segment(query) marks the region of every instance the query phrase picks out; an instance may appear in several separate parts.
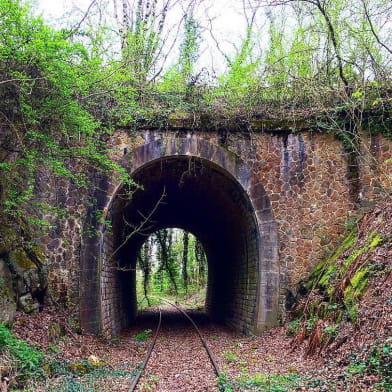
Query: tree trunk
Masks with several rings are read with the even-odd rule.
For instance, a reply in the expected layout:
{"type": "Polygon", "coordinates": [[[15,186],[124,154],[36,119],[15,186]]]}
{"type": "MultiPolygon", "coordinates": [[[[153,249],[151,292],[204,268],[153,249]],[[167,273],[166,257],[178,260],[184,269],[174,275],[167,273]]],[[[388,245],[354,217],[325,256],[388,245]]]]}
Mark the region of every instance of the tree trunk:
{"type": "Polygon", "coordinates": [[[147,239],[145,243],[143,245],[138,259],[140,268],[141,268],[143,276],[143,292],[148,304],[148,306],[152,306],[151,305],[148,295],[149,287],[151,272],[151,248],[150,239],[147,239]]]}
{"type": "Polygon", "coordinates": [[[188,291],[188,270],[187,272],[188,266],[188,258],[189,238],[189,232],[185,231],[183,233],[183,250],[182,267],[182,271],[183,283],[186,294],[188,291]]]}
{"type": "Polygon", "coordinates": [[[204,285],[206,281],[206,257],[203,246],[202,246],[201,242],[197,239],[196,238],[195,245],[195,258],[198,265],[199,273],[198,279],[198,283],[199,287],[205,286],[204,285]]]}
{"type": "Polygon", "coordinates": [[[170,255],[171,251],[172,235],[172,231],[165,229],[157,232],[156,234],[161,250],[161,259],[162,265],[164,270],[166,270],[168,274],[176,295],[178,295],[178,289],[176,280],[174,272],[172,268],[170,255]]]}

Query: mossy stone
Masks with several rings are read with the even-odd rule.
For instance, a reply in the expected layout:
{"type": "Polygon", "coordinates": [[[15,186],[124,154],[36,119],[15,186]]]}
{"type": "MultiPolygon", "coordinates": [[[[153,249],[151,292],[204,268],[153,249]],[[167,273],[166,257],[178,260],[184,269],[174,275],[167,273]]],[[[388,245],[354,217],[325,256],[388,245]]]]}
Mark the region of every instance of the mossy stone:
{"type": "Polygon", "coordinates": [[[79,375],[83,375],[88,373],[89,371],[89,367],[85,364],[78,362],[74,362],[69,365],[70,370],[75,374],[79,375]]]}
{"type": "Polygon", "coordinates": [[[36,264],[28,257],[24,250],[20,249],[16,249],[10,252],[10,262],[17,267],[24,270],[29,269],[37,268],[36,264]]]}
{"type": "Polygon", "coordinates": [[[354,275],[350,280],[350,283],[343,292],[344,298],[347,301],[352,301],[357,300],[363,295],[366,290],[368,286],[368,282],[369,268],[364,268],[362,269],[358,269],[354,275]]]}

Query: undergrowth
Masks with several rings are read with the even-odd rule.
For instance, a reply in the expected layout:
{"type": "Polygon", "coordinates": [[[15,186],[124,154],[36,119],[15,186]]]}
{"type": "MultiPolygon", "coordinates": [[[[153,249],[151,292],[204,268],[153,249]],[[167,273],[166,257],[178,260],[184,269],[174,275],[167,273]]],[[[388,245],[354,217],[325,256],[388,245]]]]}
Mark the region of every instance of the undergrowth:
{"type": "MultiPolygon", "coordinates": [[[[226,373],[221,373],[217,380],[219,389],[222,392],[261,392],[290,392],[298,390],[316,390],[320,392],[325,392],[335,390],[341,386],[340,383],[330,379],[323,379],[311,376],[301,376],[295,373],[277,374],[268,374],[258,373],[251,375],[247,374],[236,378],[229,378],[226,373]]],[[[351,385],[349,381],[346,385],[347,386],[351,385]]]]}
{"type": "Polygon", "coordinates": [[[101,366],[97,367],[92,365],[87,361],[83,360],[83,361],[74,362],[59,360],[55,360],[48,363],[47,368],[49,375],[45,381],[45,389],[49,392],[84,392],[107,391],[111,390],[110,386],[104,387],[108,380],[113,379],[117,379],[121,377],[127,377],[132,378],[136,373],[136,371],[114,370],[106,366],[101,366]]]}
{"type": "MultiPolygon", "coordinates": [[[[91,363],[87,360],[75,361],[65,360],[61,358],[59,350],[50,348],[51,354],[46,354],[42,351],[32,347],[24,341],[15,337],[11,330],[5,325],[0,323],[0,379],[4,381],[3,388],[10,388],[4,390],[17,391],[32,392],[36,390],[38,386],[42,387],[49,392],[88,392],[110,390],[103,387],[107,382],[107,380],[116,379],[120,377],[127,377],[132,378],[135,374],[135,370],[132,371],[112,369],[102,363],[95,364],[91,363]]],[[[129,365],[130,370],[136,367],[129,363],[129,365]]]]}
{"type": "Polygon", "coordinates": [[[288,336],[293,336],[292,345],[294,349],[305,342],[305,354],[330,358],[333,362],[333,355],[338,350],[343,354],[345,370],[340,379],[355,385],[365,379],[371,383],[375,391],[392,391],[392,340],[390,336],[391,327],[389,322],[390,304],[388,299],[390,295],[391,247],[391,225],[392,209],[389,203],[384,204],[369,211],[362,216],[334,252],[316,266],[307,282],[303,285],[304,295],[298,302],[292,313],[292,319],[289,323],[286,332],[288,336]]]}
{"type": "Polygon", "coordinates": [[[295,387],[298,387],[301,379],[297,374],[288,374],[282,375],[257,373],[251,376],[242,377],[234,379],[229,379],[225,373],[221,373],[217,380],[220,391],[224,392],[245,391],[264,391],[269,392],[288,391],[295,387]]]}
{"type": "Polygon", "coordinates": [[[7,378],[14,381],[15,384],[24,383],[27,379],[43,377],[43,372],[41,366],[44,359],[44,353],[30,346],[25,342],[15,337],[11,331],[7,328],[5,324],[0,323],[0,352],[1,356],[0,362],[1,378],[7,378]]]}
{"type": "Polygon", "coordinates": [[[346,375],[348,378],[361,377],[365,375],[371,375],[373,374],[381,376],[381,381],[375,385],[375,391],[377,387],[379,390],[392,391],[392,336],[381,343],[376,341],[369,350],[364,360],[360,358],[356,354],[352,354],[350,363],[347,367],[347,371],[346,375]]]}
{"type": "Polygon", "coordinates": [[[383,235],[372,230],[364,235],[355,226],[332,255],[317,265],[304,286],[307,292],[307,296],[298,303],[294,312],[294,318],[288,325],[287,334],[295,337],[295,344],[301,343],[304,339],[308,339],[308,345],[307,354],[319,352],[332,343],[339,336],[340,323],[345,322],[357,323],[359,303],[369,285],[369,280],[374,269],[369,260],[372,253],[383,244],[383,235]]]}
{"type": "Polygon", "coordinates": [[[136,341],[140,342],[144,342],[148,340],[151,335],[152,331],[151,329],[147,329],[133,336],[136,341]]]}

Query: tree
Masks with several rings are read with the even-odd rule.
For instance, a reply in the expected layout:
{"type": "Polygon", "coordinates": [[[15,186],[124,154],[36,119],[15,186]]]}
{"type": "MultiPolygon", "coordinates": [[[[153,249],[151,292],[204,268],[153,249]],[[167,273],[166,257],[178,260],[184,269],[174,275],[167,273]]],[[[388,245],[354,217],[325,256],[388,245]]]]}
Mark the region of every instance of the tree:
{"type": "Polygon", "coordinates": [[[196,239],[194,243],[194,247],[195,259],[198,266],[198,285],[199,287],[203,287],[206,283],[207,262],[206,257],[202,243],[198,240],[196,239]]]}
{"type": "Polygon", "coordinates": [[[138,264],[143,276],[143,286],[144,298],[147,300],[148,306],[151,306],[150,300],[148,296],[149,290],[150,281],[152,269],[152,239],[150,236],[143,244],[138,256],[138,264]]]}
{"type": "MultiPolygon", "coordinates": [[[[94,51],[86,49],[81,43],[72,42],[65,31],[57,31],[45,25],[41,19],[32,16],[30,8],[20,1],[0,0],[1,33],[0,38],[0,101],[1,133],[0,143],[1,195],[0,200],[2,231],[9,229],[31,243],[40,229],[49,231],[54,223],[44,219],[45,215],[58,216],[63,210],[63,205],[36,198],[37,180],[42,172],[49,170],[55,180],[68,181],[76,188],[86,191],[90,183],[87,174],[91,170],[115,173],[126,183],[129,179],[127,173],[109,157],[105,140],[109,131],[110,115],[106,112],[102,114],[102,98],[107,97],[114,98],[106,87],[113,82],[113,72],[108,70],[100,58],[95,57],[94,51]]],[[[10,239],[11,247],[16,238],[9,233],[3,237],[10,239]]]]}
{"type": "Polygon", "coordinates": [[[189,232],[185,231],[183,233],[183,246],[182,267],[182,272],[183,284],[186,294],[188,291],[188,262],[189,242],[189,232]]]}
{"type": "Polygon", "coordinates": [[[207,262],[203,247],[199,241],[190,233],[183,230],[170,228],[160,230],[152,234],[146,241],[142,247],[138,256],[138,268],[141,273],[142,282],[138,287],[143,291],[138,294],[147,297],[151,291],[156,294],[161,295],[170,295],[174,294],[178,298],[184,295],[192,295],[205,287],[207,270],[207,262]]]}
{"type": "Polygon", "coordinates": [[[156,232],[156,237],[158,241],[159,247],[159,258],[160,264],[159,271],[166,271],[168,275],[176,297],[179,293],[176,278],[175,260],[173,256],[172,248],[173,240],[173,231],[170,229],[164,229],[156,232]]]}

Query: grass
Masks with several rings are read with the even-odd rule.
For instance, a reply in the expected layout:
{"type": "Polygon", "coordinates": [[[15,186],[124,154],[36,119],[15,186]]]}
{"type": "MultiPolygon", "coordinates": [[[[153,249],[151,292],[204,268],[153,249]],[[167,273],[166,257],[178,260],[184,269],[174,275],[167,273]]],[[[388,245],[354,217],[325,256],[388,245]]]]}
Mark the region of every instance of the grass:
{"type": "Polygon", "coordinates": [[[297,374],[291,373],[281,375],[257,373],[253,375],[245,374],[235,379],[231,379],[227,378],[226,374],[222,373],[218,380],[218,384],[221,391],[225,392],[244,391],[244,392],[251,391],[280,392],[292,391],[301,386],[302,380],[297,374]]]}

